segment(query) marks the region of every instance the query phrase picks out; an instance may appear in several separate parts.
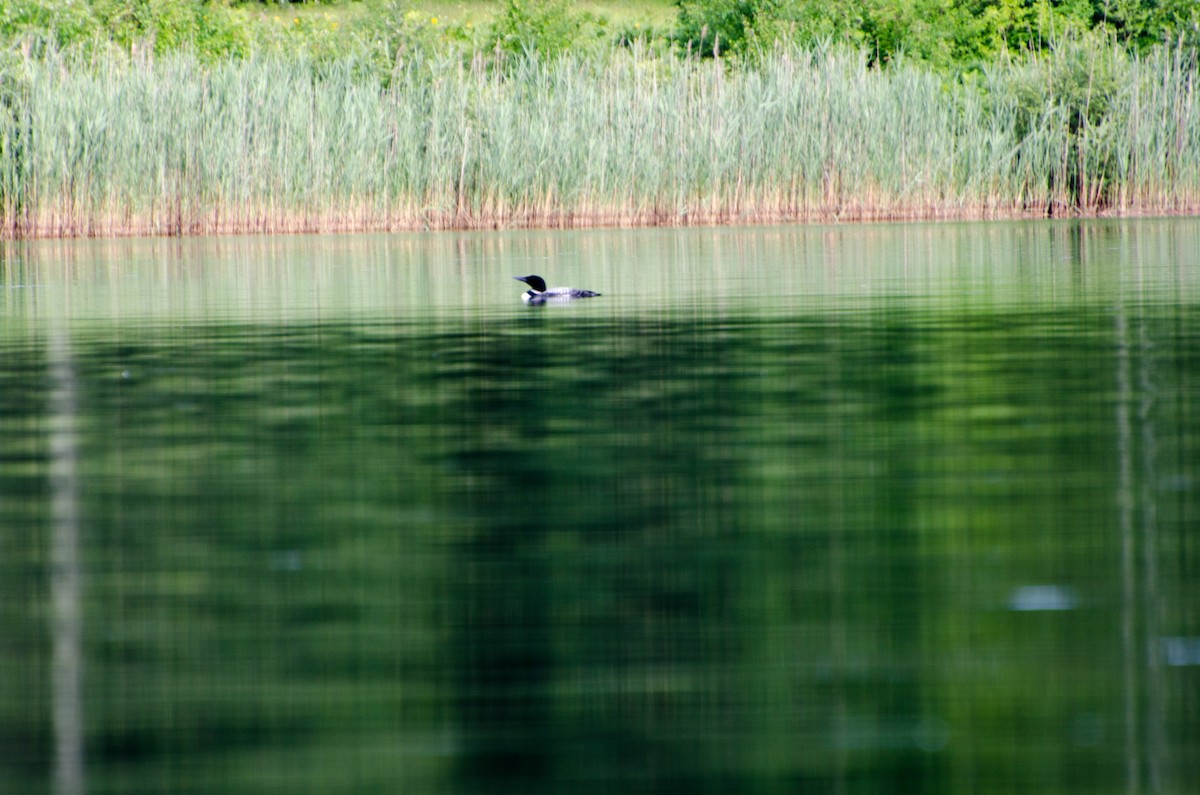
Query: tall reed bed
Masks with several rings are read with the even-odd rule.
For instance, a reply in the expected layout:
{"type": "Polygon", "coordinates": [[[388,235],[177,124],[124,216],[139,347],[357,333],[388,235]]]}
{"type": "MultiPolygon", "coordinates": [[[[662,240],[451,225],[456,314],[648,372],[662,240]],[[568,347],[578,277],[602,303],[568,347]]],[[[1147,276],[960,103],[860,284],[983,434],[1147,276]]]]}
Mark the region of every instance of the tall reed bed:
{"type": "Polygon", "coordinates": [[[718,61],[653,58],[635,50],[617,50],[603,58],[516,61],[504,68],[453,58],[412,60],[399,65],[383,84],[348,60],[318,68],[301,60],[249,59],[205,66],[184,55],[140,65],[114,61],[84,66],[51,59],[19,61],[0,74],[0,177],[4,236],[150,234],[559,225],[748,222],[812,219],[968,217],[1098,211],[1161,212],[1200,208],[1200,101],[1195,60],[1181,49],[1160,49],[1143,58],[1081,45],[1035,60],[999,65],[970,80],[958,81],[905,62],[874,70],[858,52],[837,49],[777,50],[752,67],[730,68],[718,61]]]}

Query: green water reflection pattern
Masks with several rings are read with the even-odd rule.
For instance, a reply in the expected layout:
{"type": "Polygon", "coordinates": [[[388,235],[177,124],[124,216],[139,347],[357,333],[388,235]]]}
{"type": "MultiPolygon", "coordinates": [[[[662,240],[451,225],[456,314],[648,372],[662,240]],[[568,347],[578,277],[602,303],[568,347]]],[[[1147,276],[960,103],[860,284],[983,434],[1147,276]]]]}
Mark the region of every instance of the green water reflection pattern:
{"type": "Polygon", "coordinates": [[[910,300],[821,311],[557,311],[509,309],[463,318],[325,318],[270,323],[59,320],[10,325],[0,370],[0,631],[0,776],[28,792],[800,792],[1186,792],[1200,773],[1197,463],[1200,459],[1200,307],[1192,301],[1086,299],[1040,307],[936,305],[910,300]]]}

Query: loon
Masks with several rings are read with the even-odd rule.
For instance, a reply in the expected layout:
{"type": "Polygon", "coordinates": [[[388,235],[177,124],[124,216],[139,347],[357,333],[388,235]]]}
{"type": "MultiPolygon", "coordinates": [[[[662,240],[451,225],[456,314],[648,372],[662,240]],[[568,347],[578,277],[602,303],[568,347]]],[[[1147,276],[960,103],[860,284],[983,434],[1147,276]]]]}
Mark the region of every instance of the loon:
{"type": "Polygon", "coordinates": [[[523,301],[532,305],[540,305],[550,301],[562,301],[600,296],[598,292],[563,287],[547,288],[545,281],[537,274],[512,278],[526,283],[531,288],[522,295],[523,301]]]}

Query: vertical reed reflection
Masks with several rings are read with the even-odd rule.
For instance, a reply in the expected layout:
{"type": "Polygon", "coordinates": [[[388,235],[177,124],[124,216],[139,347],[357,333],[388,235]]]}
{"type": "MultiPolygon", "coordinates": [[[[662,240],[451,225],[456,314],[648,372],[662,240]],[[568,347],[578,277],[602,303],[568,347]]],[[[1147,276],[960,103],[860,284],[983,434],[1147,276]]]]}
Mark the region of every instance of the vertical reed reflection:
{"type": "Polygon", "coordinates": [[[85,791],[83,725],[82,673],[83,668],[81,603],[82,583],[79,555],[79,493],[75,379],[68,333],[56,328],[51,334],[48,350],[51,384],[49,427],[52,542],[51,565],[53,668],[52,675],[55,758],[55,791],[61,795],[78,795],[85,791]]]}
{"type": "Polygon", "coordinates": [[[1163,722],[1162,691],[1162,676],[1157,641],[1160,634],[1158,584],[1157,504],[1156,486],[1158,478],[1155,462],[1157,450],[1153,412],[1156,394],[1152,374],[1153,353],[1144,313],[1140,313],[1138,326],[1139,386],[1140,396],[1138,420],[1141,425],[1142,459],[1141,493],[1143,596],[1142,607],[1144,611],[1146,628],[1143,643],[1147,674],[1146,703],[1146,734],[1148,786],[1151,792],[1163,792],[1162,765],[1167,744],[1163,722]]]}
{"type": "Polygon", "coordinates": [[[1164,792],[1164,770],[1169,745],[1164,724],[1164,683],[1158,644],[1161,633],[1160,616],[1164,614],[1159,578],[1157,527],[1158,502],[1157,443],[1154,410],[1157,392],[1153,377],[1154,355],[1143,306],[1129,307],[1123,302],[1118,305],[1116,319],[1117,367],[1116,435],[1119,459],[1117,497],[1120,538],[1121,598],[1121,640],[1125,757],[1125,786],[1127,792],[1164,792]]]}
{"type": "Polygon", "coordinates": [[[1122,647],[1126,756],[1126,792],[1163,792],[1163,771],[1168,745],[1163,720],[1163,678],[1158,644],[1161,632],[1159,617],[1163,609],[1160,605],[1157,528],[1157,446],[1154,417],[1156,390],[1153,377],[1153,351],[1143,307],[1135,307],[1136,341],[1130,327],[1127,306],[1120,304],[1117,316],[1117,435],[1119,451],[1118,502],[1121,539],[1122,603],[1122,647]],[[1135,356],[1137,377],[1134,383],[1135,356]]]}
{"type": "Polygon", "coordinates": [[[1116,375],[1117,400],[1116,411],[1116,438],[1119,464],[1117,486],[1118,529],[1120,534],[1121,587],[1121,635],[1125,787],[1127,792],[1138,792],[1140,762],[1139,758],[1138,703],[1136,684],[1136,654],[1134,600],[1135,584],[1133,534],[1132,432],[1129,406],[1132,400],[1128,324],[1125,305],[1119,303],[1115,323],[1117,352],[1116,375]]]}

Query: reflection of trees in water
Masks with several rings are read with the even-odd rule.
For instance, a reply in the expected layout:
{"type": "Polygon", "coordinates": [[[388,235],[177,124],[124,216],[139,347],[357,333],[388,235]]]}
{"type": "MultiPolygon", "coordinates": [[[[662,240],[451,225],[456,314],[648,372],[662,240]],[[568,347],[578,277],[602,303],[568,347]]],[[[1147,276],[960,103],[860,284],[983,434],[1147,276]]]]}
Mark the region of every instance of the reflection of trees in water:
{"type": "Polygon", "coordinates": [[[512,374],[538,365],[537,338],[526,339],[524,352],[467,335],[459,340],[457,355],[470,370],[434,375],[442,393],[450,397],[448,412],[458,414],[462,432],[453,440],[449,454],[465,492],[458,496],[473,523],[471,534],[451,553],[449,593],[452,629],[446,662],[451,668],[456,723],[461,735],[460,774],[491,791],[519,791],[544,778],[551,762],[551,721],[549,699],[551,672],[549,571],[540,553],[553,518],[540,497],[554,480],[536,461],[520,452],[524,443],[532,444],[542,430],[542,418],[526,393],[506,388],[512,374]]]}
{"type": "Polygon", "coordinates": [[[52,540],[50,581],[52,605],[51,622],[53,649],[51,677],[55,750],[55,790],[58,795],[81,795],[85,790],[84,761],[84,713],[82,687],[83,660],[82,637],[82,578],[79,551],[79,491],[76,387],[68,333],[62,329],[53,329],[47,351],[50,375],[49,439],[52,540]]]}
{"type": "MultiPolygon", "coordinates": [[[[802,321],[636,322],[623,326],[546,313],[523,315],[498,330],[475,323],[436,334],[388,328],[363,338],[324,327],[266,340],[237,329],[213,343],[145,342],[147,380],[118,399],[95,376],[130,354],[59,337],[48,348],[51,400],[39,390],[26,414],[50,413],[54,619],[53,726],[60,792],[83,784],[79,530],[77,450],[111,449],[110,429],[127,426],[126,449],[164,441],[135,433],[159,404],[176,405],[179,372],[197,374],[189,394],[224,422],[189,419],[163,431],[173,439],[196,428],[249,456],[296,485],[250,484],[198,461],[163,478],[199,482],[195,500],[223,494],[218,536],[176,492],[142,489],[158,477],[120,485],[119,511],[100,503],[89,478],[86,553],[100,558],[189,536],[202,544],[225,607],[182,594],[162,611],[180,631],[218,640],[272,610],[238,655],[268,655],[258,674],[218,663],[197,676],[172,657],[171,635],[158,628],[146,648],[170,693],[206,691],[213,681],[249,683],[237,720],[221,709],[146,712],[145,736],[215,722],[214,756],[260,741],[269,752],[311,735],[314,749],[393,730],[419,735],[451,723],[459,743],[439,750],[429,780],[514,792],[587,781],[570,789],[731,790],[750,781],[815,781],[851,790],[867,781],[941,782],[1009,769],[1004,749],[1027,719],[1045,751],[1031,759],[1028,780],[1046,781],[1051,767],[1106,757],[1104,776],[1120,770],[1119,741],[1131,789],[1168,789],[1190,773],[1188,712],[1157,640],[1164,630],[1188,632],[1187,594],[1171,561],[1189,566],[1180,523],[1161,472],[1192,438],[1185,347],[1153,309],[1126,302],[1113,320],[1094,313],[867,314],[802,321]],[[1052,645],[974,603],[990,567],[1032,565],[1087,580],[1091,553],[1108,564],[1095,588],[1123,606],[1049,616],[1050,632],[1086,628],[1052,645]],[[172,536],[112,532],[140,504],[156,511],[186,507],[172,536]],[[344,678],[322,704],[297,704],[285,685],[314,676],[344,678]],[[1057,390],[1085,384],[1116,389],[1093,404],[1054,406],[1057,390]],[[1030,695],[1027,653],[1050,679],[1081,685],[1030,695]],[[372,703],[383,693],[401,712],[371,719],[352,699],[372,703]],[[1075,675],[1079,653],[1111,657],[1088,677],[1075,675]],[[1042,485],[1044,473],[1074,471],[1074,486],[1042,485]],[[1118,515],[1105,514],[1112,475],[1116,474],[1118,515]],[[322,736],[327,708],[347,722],[322,736]],[[258,526],[268,494],[280,518],[258,526]],[[1065,718],[1077,736],[1059,737],[1048,726],[1065,718]],[[1013,525],[1042,516],[1053,533],[1013,525]],[[76,428],[76,380],[86,416],[76,428]],[[1038,346],[1061,332],[1065,349],[1038,346]],[[264,576],[255,560],[283,561],[264,576]],[[1100,714],[1071,712],[1098,701],[1100,714]]],[[[125,661],[102,656],[89,659],[95,683],[136,699],[125,661]]],[[[156,762],[190,754],[199,732],[141,751],[156,762]]],[[[102,700],[87,703],[101,740],[122,717],[102,700]]],[[[87,760],[89,776],[104,776],[113,761],[98,741],[87,760]]],[[[171,555],[158,549],[135,557],[170,577],[171,555]]],[[[114,583],[123,600],[143,598],[128,582],[114,583]]]]}
{"type": "Polygon", "coordinates": [[[727,352],[697,349],[686,328],[638,323],[615,327],[573,324],[560,318],[542,334],[482,339],[471,377],[450,387],[459,397],[452,411],[469,421],[455,457],[462,471],[475,534],[458,550],[455,631],[450,664],[456,668],[456,711],[465,739],[462,775],[492,789],[522,791],[556,782],[580,792],[625,782],[656,787],[662,781],[701,781],[712,768],[729,762],[711,728],[721,715],[728,744],[741,729],[738,696],[727,677],[737,669],[740,641],[728,624],[746,579],[736,545],[720,551],[722,537],[737,537],[739,516],[730,500],[741,478],[734,461],[712,462],[712,421],[737,415],[739,390],[727,381],[699,391],[701,369],[711,369],[727,352]],[[598,338],[607,350],[580,366],[598,338]]]}

